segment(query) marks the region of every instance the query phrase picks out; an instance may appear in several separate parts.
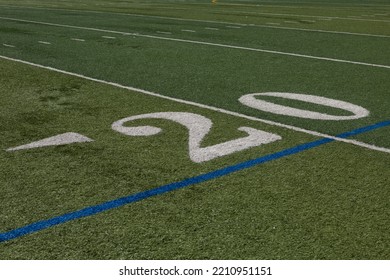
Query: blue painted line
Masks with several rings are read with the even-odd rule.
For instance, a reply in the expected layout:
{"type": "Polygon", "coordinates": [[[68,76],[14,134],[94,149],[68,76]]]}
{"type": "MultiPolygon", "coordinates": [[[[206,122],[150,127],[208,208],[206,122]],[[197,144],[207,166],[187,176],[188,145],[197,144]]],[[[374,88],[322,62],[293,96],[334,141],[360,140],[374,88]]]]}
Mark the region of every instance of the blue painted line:
{"type": "MultiPolygon", "coordinates": [[[[128,196],[120,198],[100,204],[62,215],[45,220],[40,221],[0,234],[0,242],[8,241],[29,234],[36,232],[74,220],[94,215],[106,211],[136,202],[155,196],[159,195],[214,179],[239,171],[249,168],[271,161],[298,153],[335,141],[336,140],[326,138],[303,144],[261,157],[207,173],[203,174],[177,182],[165,185],[149,190],[128,196]]],[[[340,138],[345,138],[378,129],[390,125],[390,120],[360,128],[337,135],[340,138]]]]}

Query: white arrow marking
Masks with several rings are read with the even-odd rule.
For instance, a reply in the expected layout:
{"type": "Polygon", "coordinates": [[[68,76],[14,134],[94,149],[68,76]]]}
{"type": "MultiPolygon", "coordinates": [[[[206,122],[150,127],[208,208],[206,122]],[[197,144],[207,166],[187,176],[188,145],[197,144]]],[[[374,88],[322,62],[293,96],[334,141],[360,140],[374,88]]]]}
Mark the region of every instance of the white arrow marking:
{"type": "Polygon", "coordinates": [[[15,151],[20,150],[37,148],[51,146],[65,145],[75,143],[90,142],[94,141],[93,140],[87,137],[77,133],[69,132],[67,133],[61,134],[51,137],[40,140],[24,145],[12,148],[7,149],[6,151],[15,151]]]}

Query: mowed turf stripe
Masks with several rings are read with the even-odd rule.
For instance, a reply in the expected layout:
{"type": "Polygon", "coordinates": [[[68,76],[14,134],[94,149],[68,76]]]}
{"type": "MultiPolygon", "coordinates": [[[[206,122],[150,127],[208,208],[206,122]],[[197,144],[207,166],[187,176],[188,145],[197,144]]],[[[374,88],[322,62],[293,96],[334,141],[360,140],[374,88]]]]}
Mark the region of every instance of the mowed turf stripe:
{"type": "Polygon", "coordinates": [[[18,59],[8,57],[0,55],[0,58],[44,69],[80,78],[116,87],[129,90],[147,95],[164,99],[205,109],[250,120],[265,123],[267,124],[284,128],[299,132],[305,133],[310,135],[327,138],[342,142],[351,144],[369,149],[383,152],[390,153],[390,149],[369,144],[355,140],[343,138],[322,133],[315,131],[302,128],[277,122],[250,116],[232,111],[212,106],[194,102],[186,100],[167,96],[153,92],[129,86],[122,85],[117,83],[107,81],[85,76],[80,74],[70,72],[51,67],[45,66],[38,64],[18,59]]]}
{"type": "MultiPolygon", "coordinates": [[[[193,177],[177,182],[165,185],[149,190],[113,200],[107,202],[55,217],[50,219],[44,220],[0,234],[0,242],[8,241],[61,224],[93,215],[140,201],[152,197],[170,192],[218,178],[246,169],[266,163],[275,160],[302,152],[335,141],[334,139],[324,138],[319,140],[313,141],[290,148],[271,154],[220,169],[193,177]]],[[[378,129],[390,125],[390,120],[381,122],[339,134],[338,137],[349,137],[378,129]]]]}
{"type": "Polygon", "coordinates": [[[350,64],[373,67],[390,69],[390,65],[377,64],[355,61],[333,58],[317,56],[287,52],[273,50],[254,48],[241,46],[216,43],[209,42],[184,39],[177,38],[156,36],[143,34],[118,31],[98,28],[71,25],[46,22],[29,20],[15,18],[5,17],[0,16],[0,19],[5,20],[43,25],[66,28],[77,29],[91,31],[125,35],[148,38],[152,39],[163,40],[186,43],[192,44],[203,45],[225,48],[242,50],[256,52],[295,57],[309,59],[326,61],[333,62],[350,64]]]}

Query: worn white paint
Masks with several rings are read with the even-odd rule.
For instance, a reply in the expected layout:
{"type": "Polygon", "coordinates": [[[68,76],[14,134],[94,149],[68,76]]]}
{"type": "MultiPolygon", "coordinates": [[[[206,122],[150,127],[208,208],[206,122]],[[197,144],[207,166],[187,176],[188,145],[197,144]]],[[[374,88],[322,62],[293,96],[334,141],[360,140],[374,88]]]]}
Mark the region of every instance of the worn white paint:
{"type": "Polygon", "coordinates": [[[51,146],[68,145],[66,144],[78,143],[89,142],[93,141],[93,140],[87,137],[77,133],[69,132],[67,133],[66,133],[47,138],[32,142],[32,143],[27,144],[7,149],[6,151],[14,151],[23,150],[51,146]]]}
{"type": "Polygon", "coordinates": [[[38,43],[47,45],[51,45],[51,43],[46,41],[38,41],[38,43]]]}
{"type": "Polygon", "coordinates": [[[197,31],[193,30],[184,29],[180,31],[185,32],[195,33],[197,31]]]}
{"type": "Polygon", "coordinates": [[[134,116],[125,118],[113,123],[112,125],[112,129],[125,135],[132,136],[149,136],[157,134],[161,132],[160,128],[149,126],[140,126],[134,127],[124,126],[125,123],[136,120],[145,119],[163,119],[176,122],[186,127],[189,132],[189,155],[191,160],[197,163],[204,162],[250,148],[274,142],[282,138],[278,135],[274,134],[248,127],[240,127],[239,130],[246,132],[248,136],[207,147],[201,147],[201,144],[204,138],[209,132],[213,125],[211,120],[203,116],[197,114],[185,112],[159,112],[134,116]]]}
{"type": "Polygon", "coordinates": [[[85,42],[85,39],[73,38],[70,39],[74,41],[85,42]]]}
{"type": "Polygon", "coordinates": [[[318,96],[303,94],[280,92],[266,92],[264,93],[254,93],[245,95],[239,98],[239,101],[246,106],[270,113],[308,119],[325,120],[333,120],[337,121],[344,120],[351,120],[365,117],[369,115],[369,111],[362,107],[348,102],[318,96]],[[341,116],[333,115],[300,109],[282,105],[279,105],[269,101],[261,100],[261,96],[269,96],[282,98],[286,99],[303,101],[309,103],[321,105],[344,110],[352,113],[352,115],[346,116],[341,116]]]}

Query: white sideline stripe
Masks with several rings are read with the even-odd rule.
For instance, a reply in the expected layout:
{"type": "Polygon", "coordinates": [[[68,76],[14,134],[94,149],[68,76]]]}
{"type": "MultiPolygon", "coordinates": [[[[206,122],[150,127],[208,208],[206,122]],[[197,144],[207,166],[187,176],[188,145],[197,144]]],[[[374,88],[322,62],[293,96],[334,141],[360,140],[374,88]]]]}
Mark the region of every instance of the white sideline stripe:
{"type": "MultiPolygon", "coordinates": [[[[187,19],[171,17],[144,15],[125,13],[106,12],[100,11],[82,10],[62,9],[54,8],[22,7],[27,9],[48,10],[60,11],[77,12],[91,13],[100,14],[110,14],[117,15],[138,17],[151,18],[155,18],[167,20],[185,21],[192,22],[210,23],[221,24],[232,24],[240,26],[256,26],[262,28],[276,28],[290,30],[325,33],[338,34],[346,35],[363,36],[375,37],[386,38],[390,38],[389,35],[370,34],[364,33],[359,33],[339,31],[332,31],[316,29],[295,28],[281,27],[276,27],[263,25],[247,24],[236,23],[232,22],[218,21],[207,20],[187,19]]],[[[19,8],[21,7],[6,5],[0,5],[4,7],[19,8]]],[[[322,17],[323,20],[332,20],[326,17],[322,17]]],[[[297,22],[290,22],[293,23],[299,23],[297,22]]]]}
{"type": "Polygon", "coordinates": [[[116,39],[116,37],[108,36],[102,36],[102,38],[109,39],[116,39]]]}
{"type": "Polygon", "coordinates": [[[6,44],[2,44],[3,46],[11,48],[15,48],[15,46],[14,45],[6,44]]]}
{"type": "Polygon", "coordinates": [[[83,39],[75,38],[71,38],[71,40],[76,41],[85,42],[85,40],[83,39]]]}
{"type": "Polygon", "coordinates": [[[340,59],[323,57],[315,56],[293,53],[262,49],[253,48],[222,44],[207,42],[173,38],[161,37],[150,35],[145,35],[136,33],[132,33],[102,29],[69,25],[43,22],[27,20],[18,19],[5,17],[0,17],[2,19],[20,22],[24,22],[51,26],[62,27],[77,29],[93,31],[110,33],[135,36],[163,40],[180,42],[196,44],[213,46],[226,48],[243,50],[259,52],[281,55],[297,57],[319,60],[360,65],[373,67],[390,69],[390,65],[384,65],[352,61],[340,59]]]}
{"type": "Polygon", "coordinates": [[[146,95],[160,98],[176,102],[214,111],[221,113],[264,123],[271,125],[280,127],[296,131],[323,138],[327,138],[342,142],[351,144],[369,149],[383,152],[390,153],[390,149],[384,148],[354,140],[341,138],[310,130],[305,129],[272,121],[258,118],[227,110],[216,107],[194,102],[176,98],[166,96],[156,93],[141,89],[123,85],[116,83],[89,77],[83,75],[62,70],[55,68],[13,58],[0,55],[0,58],[11,61],[17,62],[36,67],[60,73],[104,84],[141,93],[146,95]]]}
{"type": "Polygon", "coordinates": [[[38,41],[38,43],[42,44],[51,45],[51,43],[50,42],[42,41],[38,41]]]}

